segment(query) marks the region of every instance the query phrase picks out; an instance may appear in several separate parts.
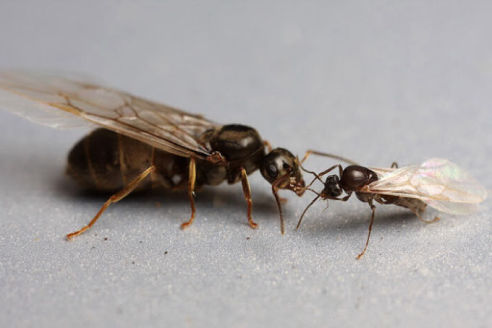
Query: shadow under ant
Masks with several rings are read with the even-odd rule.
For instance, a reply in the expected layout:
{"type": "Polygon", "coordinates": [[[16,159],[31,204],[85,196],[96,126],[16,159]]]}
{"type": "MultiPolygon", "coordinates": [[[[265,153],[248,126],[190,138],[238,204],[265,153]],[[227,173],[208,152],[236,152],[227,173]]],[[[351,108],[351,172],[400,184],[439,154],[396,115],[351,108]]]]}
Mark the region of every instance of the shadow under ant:
{"type": "MultiPolygon", "coordinates": [[[[297,232],[315,237],[328,235],[326,233],[342,230],[347,232],[358,231],[362,230],[366,231],[371,214],[369,210],[367,214],[363,211],[357,211],[341,213],[328,213],[324,211],[318,215],[309,218],[310,220],[317,220],[317,223],[304,224],[302,230],[297,232]]],[[[400,211],[396,210],[390,210],[380,211],[376,217],[375,222],[375,229],[379,226],[392,227],[398,227],[410,221],[420,221],[413,213],[405,211],[400,211]]]]}

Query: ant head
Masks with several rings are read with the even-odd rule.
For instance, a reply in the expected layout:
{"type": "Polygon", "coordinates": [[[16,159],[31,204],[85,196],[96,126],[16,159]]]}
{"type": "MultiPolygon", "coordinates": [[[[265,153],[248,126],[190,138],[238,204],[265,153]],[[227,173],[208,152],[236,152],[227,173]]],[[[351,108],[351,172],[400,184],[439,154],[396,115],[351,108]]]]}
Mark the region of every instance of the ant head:
{"type": "Polygon", "coordinates": [[[343,192],[343,190],[340,184],[340,178],[336,175],[331,175],[326,178],[324,185],[324,188],[322,192],[322,195],[327,198],[337,197],[341,195],[343,192]]]}
{"type": "Polygon", "coordinates": [[[261,165],[261,173],[266,180],[280,189],[288,189],[293,191],[300,195],[304,192],[304,188],[305,184],[301,172],[300,172],[298,159],[291,153],[287,150],[282,148],[276,148],[266,155],[261,165]]]}

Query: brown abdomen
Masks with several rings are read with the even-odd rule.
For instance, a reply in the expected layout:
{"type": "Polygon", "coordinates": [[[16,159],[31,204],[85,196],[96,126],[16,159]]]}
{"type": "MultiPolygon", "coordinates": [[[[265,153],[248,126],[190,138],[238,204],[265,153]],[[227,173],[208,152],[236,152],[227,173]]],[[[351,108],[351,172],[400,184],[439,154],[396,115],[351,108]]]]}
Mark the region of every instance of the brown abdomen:
{"type": "MultiPolygon", "coordinates": [[[[73,178],[82,186],[87,189],[102,191],[115,191],[120,189],[146,169],[152,164],[153,150],[151,146],[108,130],[102,129],[97,129],[77,143],[69,153],[68,160],[67,174],[73,178]]],[[[147,188],[150,182],[150,177],[140,184],[138,189],[147,188]]]]}

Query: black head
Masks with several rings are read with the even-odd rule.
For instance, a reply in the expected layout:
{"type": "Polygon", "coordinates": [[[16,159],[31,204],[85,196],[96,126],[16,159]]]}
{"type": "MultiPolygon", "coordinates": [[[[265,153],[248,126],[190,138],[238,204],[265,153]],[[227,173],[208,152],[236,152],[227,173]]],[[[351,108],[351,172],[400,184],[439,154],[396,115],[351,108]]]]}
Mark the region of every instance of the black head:
{"type": "Polygon", "coordinates": [[[287,150],[282,148],[276,148],[264,157],[263,161],[260,168],[264,178],[272,184],[274,184],[280,189],[288,189],[294,191],[300,196],[304,191],[305,184],[299,167],[298,159],[291,153],[287,150]]]}
{"type": "Polygon", "coordinates": [[[329,198],[336,197],[340,196],[343,192],[343,190],[340,184],[340,178],[336,175],[331,175],[327,177],[325,181],[324,188],[321,194],[323,199],[324,198],[329,198]]]}

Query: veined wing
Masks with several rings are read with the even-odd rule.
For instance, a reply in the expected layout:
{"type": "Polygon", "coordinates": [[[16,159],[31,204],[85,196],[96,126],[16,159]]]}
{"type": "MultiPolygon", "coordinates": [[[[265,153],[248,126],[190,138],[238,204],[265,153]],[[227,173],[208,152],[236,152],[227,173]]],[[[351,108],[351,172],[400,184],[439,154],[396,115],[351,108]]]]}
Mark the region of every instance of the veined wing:
{"type": "Polygon", "coordinates": [[[54,127],[72,127],[92,123],[138,140],[165,151],[183,157],[205,158],[212,154],[205,144],[201,143],[199,137],[206,131],[220,126],[198,115],[190,114],[175,108],[134,96],[128,93],[92,84],[52,75],[22,72],[1,72],[0,77],[0,107],[38,123],[54,127]]]}
{"type": "Polygon", "coordinates": [[[416,165],[395,169],[373,169],[379,175],[379,180],[372,183],[365,187],[362,191],[367,192],[388,195],[421,199],[430,206],[447,213],[460,214],[467,213],[474,210],[477,204],[481,202],[486,198],[487,194],[486,190],[469,174],[457,165],[445,159],[434,158],[426,161],[420,165],[416,165]]]}

